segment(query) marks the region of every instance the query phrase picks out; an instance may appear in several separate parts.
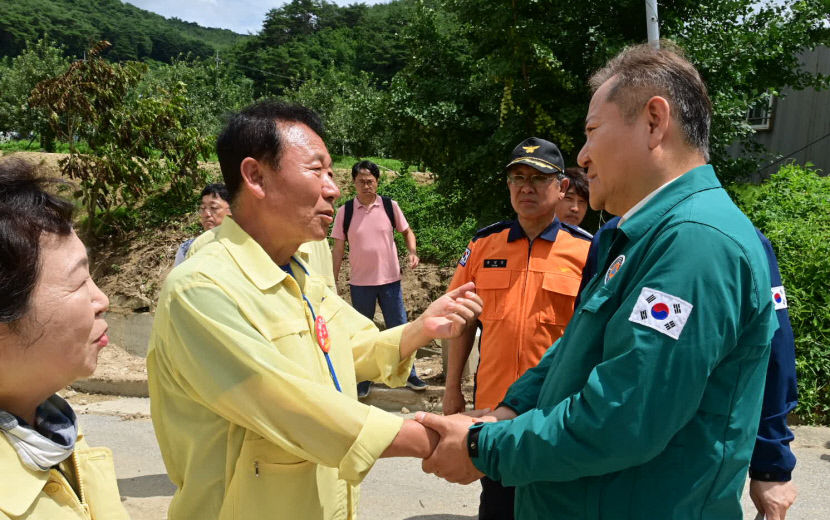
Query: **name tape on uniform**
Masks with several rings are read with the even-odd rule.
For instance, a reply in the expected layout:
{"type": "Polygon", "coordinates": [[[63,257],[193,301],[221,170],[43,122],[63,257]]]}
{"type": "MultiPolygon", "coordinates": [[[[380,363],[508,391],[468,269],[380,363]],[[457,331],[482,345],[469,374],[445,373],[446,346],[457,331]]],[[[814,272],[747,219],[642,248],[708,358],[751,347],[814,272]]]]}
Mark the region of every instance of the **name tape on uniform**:
{"type": "Polygon", "coordinates": [[[682,299],[669,294],[646,287],[643,287],[632,312],[628,320],[649,327],[674,339],[678,339],[693,309],[693,305],[682,299]]]}
{"type": "Polygon", "coordinates": [[[507,259],[485,259],[483,263],[483,268],[505,268],[507,265],[507,259]]]}
{"type": "Polygon", "coordinates": [[[772,298],[774,305],[775,311],[789,308],[784,287],[783,286],[771,287],[772,298]]]}

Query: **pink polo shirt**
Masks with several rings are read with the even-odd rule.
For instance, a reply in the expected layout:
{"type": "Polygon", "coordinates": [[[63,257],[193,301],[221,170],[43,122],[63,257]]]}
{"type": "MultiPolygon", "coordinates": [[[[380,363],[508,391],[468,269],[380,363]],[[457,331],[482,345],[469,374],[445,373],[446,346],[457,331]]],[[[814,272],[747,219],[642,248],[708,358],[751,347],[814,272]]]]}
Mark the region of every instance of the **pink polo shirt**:
{"type": "MultiPolygon", "coordinates": [[[[400,267],[391,224],[378,195],[370,206],[362,205],[356,197],[354,201],[354,210],[349,229],[349,260],[351,269],[350,284],[360,286],[373,286],[391,283],[401,279],[400,267]]],[[[344,208],[342,205],[337,211],[331,237],[340,240],[348,240],[343,232],[344,208]]],[[[392,205],[394,211],[397,231],[404,232],[410,227],[397,203],[393,200],[392,205]]]]}

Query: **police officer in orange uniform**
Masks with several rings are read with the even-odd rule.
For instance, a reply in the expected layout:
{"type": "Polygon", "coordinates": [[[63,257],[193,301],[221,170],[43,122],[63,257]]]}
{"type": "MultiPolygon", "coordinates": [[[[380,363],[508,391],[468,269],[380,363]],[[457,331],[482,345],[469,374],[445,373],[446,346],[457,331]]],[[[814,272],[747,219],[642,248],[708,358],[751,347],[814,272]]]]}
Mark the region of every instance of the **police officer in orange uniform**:
{"type": "MultiPolygon", "coordinates": [[[[460,259],[450,287],[455,288],[469,281],[475,281],[478,293],[485,303],[478,325],[481,329],[480,360],[476,376],[474,407],[495,409],[511,384],[527,370],[537,364],[545,352],[563,333],[572,315],[591,236],[580,228],[560,222],[555,216],[556,208],[567,190],[569,181],[564,175],[564,160],[555,144],[532,136],[516,146],[506,167],[511,203],[517,214],[517,220],[495,223],[477,232],[460,259]]],[[[461,374],[474,342],[476,327],[470,327],[461,337],[451,340],[442,412],[447,415],[463,411],[466,403],[461,392],[461,374]]],[[[485,477],[483,481],[479,518],[513,519],[513,490],[485,477]]]]}

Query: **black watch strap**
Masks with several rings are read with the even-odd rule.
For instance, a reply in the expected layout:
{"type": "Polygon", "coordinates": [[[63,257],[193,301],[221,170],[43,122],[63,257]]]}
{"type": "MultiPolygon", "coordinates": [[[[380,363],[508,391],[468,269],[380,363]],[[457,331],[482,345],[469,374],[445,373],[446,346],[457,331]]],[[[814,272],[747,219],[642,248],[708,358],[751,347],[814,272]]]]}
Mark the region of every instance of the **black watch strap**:
{"type": "Polygon", "coordinates": [[[468,454],[471,459],[479,457],[479,441],[478,443],[479,435],[481,430],[485,423],[483,423],[473,425],[469,428],[467,438],[467,446],[468,454]]]}
{"type": "Polygon", "coordinates": [[[791,472],[781,471],[772,471],[768,472],[762,471],[757,471],[750,468],[749,471],[749,476],[752,480],[768,482],[786,482],[791,480],[791,472]]]}

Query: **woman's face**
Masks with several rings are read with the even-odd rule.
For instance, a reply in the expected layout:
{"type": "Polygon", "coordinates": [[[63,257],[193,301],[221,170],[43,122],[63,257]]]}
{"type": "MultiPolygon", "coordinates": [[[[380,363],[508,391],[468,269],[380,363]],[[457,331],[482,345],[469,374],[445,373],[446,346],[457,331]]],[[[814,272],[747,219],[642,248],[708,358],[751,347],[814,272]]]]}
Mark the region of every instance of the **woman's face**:
{"type": "Polygon", "coordinates": [[[39,279],[32,294],[30,309],[20,322],[19,332],[21,344],[16,361],[20,362],[20,371],[29,372],[40,381],[55,387],[55,391],[77,379],[91,375],[96,369],[99,351],[108,344],[107,325],[102,316],[108,307],[109,301],[91,279],[85,246],[73,231],[68,237],[46,234],[41,238],[41,265],[39,279]]]}

